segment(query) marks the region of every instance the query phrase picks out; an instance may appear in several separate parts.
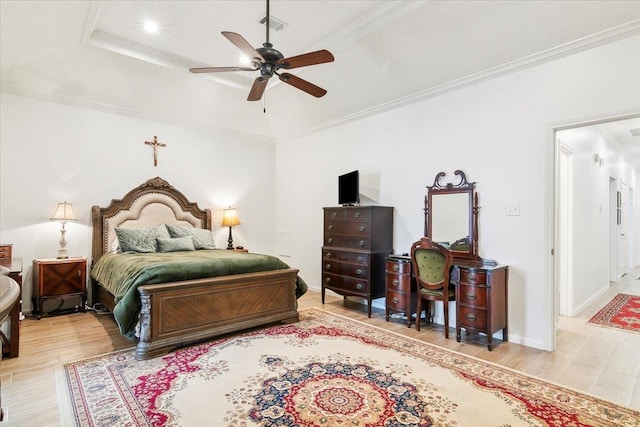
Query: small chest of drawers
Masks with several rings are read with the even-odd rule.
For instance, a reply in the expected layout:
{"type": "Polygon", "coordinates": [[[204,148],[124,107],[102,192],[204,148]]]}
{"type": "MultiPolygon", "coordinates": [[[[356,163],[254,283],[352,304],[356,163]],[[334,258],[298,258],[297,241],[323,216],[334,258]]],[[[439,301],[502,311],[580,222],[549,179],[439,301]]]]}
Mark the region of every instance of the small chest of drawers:
{"type": "Polygon", "coordinates": [[[393,208],[380,206],[351,206],[349,207],[332,207],[324,208],[324,225],[322,255],[322,303],[325,303],[325,293],[327,289],[344,296],[358,296],[366,299],[368,303],[368,316],[371,317],[371,299],[385,296],[385,259],[392,251],[393,208]]]}
{"type": "Polygon", "coordinates": [[[79,298],[81,301],[81,305],[77,305],[75,310],[84,311],[87,297],[86,288],[86,258],[68,258],[66,259],[41,259],[33,261],[32,296],[35,309],[39,319],[43,314],[43,302],[52,299],[56,299],[60,301],[59,307],[52,312],[56,312],[61,308],[64,301],[70,298],[79,298]]]}
{"type": "Polygon", "coordinates": [[[417,292],[416,283],[412,276],[412,266],[410,258],[391,256],[386,259],[386,267],[385,271],[386,279],[386,293],[385,297],[386,303],[386,320],[389,321],[390,313],[402,313],[406,316],[407,326],[411,328],[412,316],[416,311],[417,305],[417,292]]]}
{"type": "Polygon", "coordinates": [[[461,328],[473,333],[486,333],[488,348],[491,352],[493,348],[493,334],[502,329],[503,341],[508,341],[508,308],[507,304],[508,298],[508,266],[468,266],[462,264],[454,266],[452,273],[452,281],[456,287],[456,341],[461,342],[461,328]]]}

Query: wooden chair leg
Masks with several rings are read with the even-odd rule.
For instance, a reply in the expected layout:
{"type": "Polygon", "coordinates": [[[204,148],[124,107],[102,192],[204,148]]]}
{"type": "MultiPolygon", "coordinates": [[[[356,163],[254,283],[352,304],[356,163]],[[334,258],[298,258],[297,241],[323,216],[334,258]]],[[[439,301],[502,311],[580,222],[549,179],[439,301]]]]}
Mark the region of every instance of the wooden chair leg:
{"type": "Polygon", "coordinates": [[[449,306],[448,302],[449,302],[447,297],[443,301],[444,307],[444,311],[443,309],[444,315],[445,336],[446,339],[450,338],[449,337],[449,323],[448,306],[449,306]]]}
{"type": "Polygon", "coordinates": [[[416,320],[416,330],[419,331],[420,331],[420,321],[422,309],[422,298],[420,297],[418,297],[417,305],[416,320]]]}

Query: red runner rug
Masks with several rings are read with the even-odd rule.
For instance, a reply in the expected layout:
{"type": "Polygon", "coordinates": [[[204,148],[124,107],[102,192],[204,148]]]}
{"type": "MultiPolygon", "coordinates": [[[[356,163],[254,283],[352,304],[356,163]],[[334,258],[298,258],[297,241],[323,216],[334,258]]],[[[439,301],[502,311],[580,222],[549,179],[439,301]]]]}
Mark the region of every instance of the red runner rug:
{"type": "Polygon", "coordinates": [[[618,294],[595,315],[587,322],[597,325],[636,332],[640,332],[640,296],[624,294],[618,294]]]}
{"type": "Polygon", "coordinates": [[[223,338],[175,351],[165,356],[145,361],[134,361],[134,350],[121,351],[64,365],[66,387],[74,412],[74,422],[80,426],[153,426],[313,427],[546,426],[639,426],[640,412],[598,399],[494,364],[317,309],[308,309],[300,312],[301,321],[297,324],[280,325],[223,338]]]}

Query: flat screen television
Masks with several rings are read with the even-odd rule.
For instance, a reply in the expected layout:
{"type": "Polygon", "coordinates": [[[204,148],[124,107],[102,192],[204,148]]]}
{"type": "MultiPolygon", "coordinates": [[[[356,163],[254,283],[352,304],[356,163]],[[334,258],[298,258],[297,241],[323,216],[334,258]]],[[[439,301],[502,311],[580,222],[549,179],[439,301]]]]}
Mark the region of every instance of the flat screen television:
{"type": "Polygon", "coordinates": [[[338,201],[340,205],[347,206],[359,204],[360,200],[359,195],[359,171],[357,170],[338,176],[338,201]]]}

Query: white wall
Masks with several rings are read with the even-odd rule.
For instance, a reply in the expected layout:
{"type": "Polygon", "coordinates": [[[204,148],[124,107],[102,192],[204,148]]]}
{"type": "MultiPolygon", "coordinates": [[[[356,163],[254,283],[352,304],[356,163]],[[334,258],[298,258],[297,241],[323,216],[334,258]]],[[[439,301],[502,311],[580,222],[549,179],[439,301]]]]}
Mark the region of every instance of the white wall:
{"type": "Polygon", "coordinates": [[[321,274],[320,251],[322,243],[322,207],[337,205],[337,175],[355,169],[360,169],[362,185],[361,192],[371,200],[362,199],[362,204],[394,205],[394,247],[396,252],[406,252],[423,231],[423,195],[439,170],[452,176],[454,169],[462,169],[471,181],[476,181],[481,209],[479,217],[480,255],[510,265],[509,302],[510,340],[541,349],[553,349],[553,283],[551,250],[553,231],[553,128],[559,123],[565,125],[630,111],[640,112],[640,58],[640,37],[634,37],[462,89],[398,109],[277,143],[277,230],[290,230],[293,252],[290,263],[301,270],[301,274],[311,287],[319,289],[321,274]],[[520,204],[520,216],[505,216],[505,206],[513,202],[520,204]]]}
{"type": "Polygon", "coordinates": [[[90,210],[92,205],[106,206],[114,198],[121,198],[131,189],[156,176],[162,177],[202,208],[212,209],[216,243],[220,248],[227,246],[228,228],[221,229],[222,208],[230,206],[238,207],[238,215],[242,224],[233,228],[234,243],[245,246],[256,252],[273,253],[275,235],[274,216],[275,149],[273,140],[244,134],[184,128],[46,102],[2,93],[0,104],[0,242],[13,244],[13,255],[23,259],[25,277],[23,289],[24,310],[29,312],[31,289],[31,260],[38,258],[56,257],[61,225],[49,219],[59,201],[71,202],[78,221],[67,223],[67,247],[70,256],[91,256],[91,226],[90,210]],[[154,135],[168,146],[159,150],[158,167],[153,166],[152,149],[143,142],[152,140],[154,135]]]}

